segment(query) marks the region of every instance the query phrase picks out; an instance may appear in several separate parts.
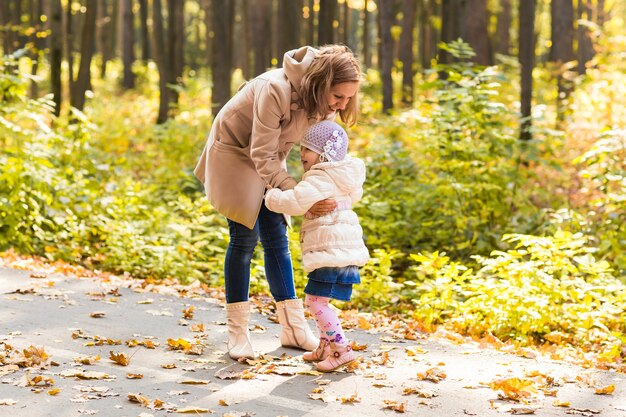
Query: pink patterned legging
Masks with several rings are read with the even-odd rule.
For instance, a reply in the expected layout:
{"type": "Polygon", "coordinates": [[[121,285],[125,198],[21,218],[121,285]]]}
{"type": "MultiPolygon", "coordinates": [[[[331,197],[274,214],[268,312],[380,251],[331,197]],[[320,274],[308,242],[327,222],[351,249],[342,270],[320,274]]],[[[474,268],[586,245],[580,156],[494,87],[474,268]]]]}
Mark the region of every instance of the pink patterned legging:
{"type": "Polygon", "coordinates": [[[336,313],[330,308],[329,304],[330,298],[310,295],[306,293],[305,301],[306,305],[315,318],[320,334],[320,339],[330,342],[334,342],[342,345],[346,343],[345,336],[336,313]]]}

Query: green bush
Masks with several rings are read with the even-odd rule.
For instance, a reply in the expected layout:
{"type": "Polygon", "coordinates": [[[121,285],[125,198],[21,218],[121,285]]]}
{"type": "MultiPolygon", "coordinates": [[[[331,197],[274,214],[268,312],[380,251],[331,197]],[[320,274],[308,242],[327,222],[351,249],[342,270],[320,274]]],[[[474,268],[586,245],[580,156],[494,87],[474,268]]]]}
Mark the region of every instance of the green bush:
{"type": "Polygon", "coordinates": [[[490,333],[502,340],[515,340],[524,344],[554,342],[591,346],[601,345],[609,351],[621,343],[617,336],[626,332],[626,287],[612,275],[612,271],[608,262],[595,260],[593,247],[588,246],[588,238],[581,234],[558,232],[554,236],[505,235],[503,241],[514,246],[506,251],[496,251],[489,257],[476,257],[481,268],[475,271],[439,253],[411,255],[417,265],[411,268],[413,280],[405,282],[404,299],[413,299],[414,309],[413,316],[427,325],[446,323],[455,330],[479,337],[490,333]]]}

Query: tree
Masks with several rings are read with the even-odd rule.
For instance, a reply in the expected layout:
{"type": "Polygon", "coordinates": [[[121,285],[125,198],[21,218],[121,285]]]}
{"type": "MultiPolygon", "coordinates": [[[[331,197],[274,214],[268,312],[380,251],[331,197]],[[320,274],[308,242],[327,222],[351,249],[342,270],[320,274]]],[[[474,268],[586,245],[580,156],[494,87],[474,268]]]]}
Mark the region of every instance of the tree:
{"type": "Polygon", "coordinates": [[[534,24],[535,0],[528,0],[519,2],[519,59],[521,70],[521,96],[520,100],[521,110],[521,120],[520,139],[529,141],[532,137],[531,129],[532,125],[531,113],[532,109],[532,92],[533,88],[532,81],[532,73],[534,66],[535,52],[534,54],[535,41],[534,24]]]}
{"type": "Polygon", "coordinates": [[[277,36],[278,44],[277,48],[279,56],[285,52],[296,48],[300,46],[300,33],[302,6],[302,0],[279,0],[278,16],[278,31],[277,36]]]}
{"type": "Polygon", "coordinates": [[[250,14],[252,37],[252,47],[254,63],[253,68],[253,77],[266,71],[271,64],[271,55],[270,44],[267,40],[271,38],[270,14],[271,12],[272,0],[255,0],[252,5],[250,14]]]}
{"type": "Polygon", "coordinates": [[[90,71],[93,52],[93,47],[95,40],[97,10],[98,2],[93,1],[87,5],[86,14],[83,23],[81,39],[80,58],[79,70],[77,78],[71,90],[72,94],[70,98],[70,102],[72,106],[82,111],[85,103],[85,93],[91,86],[91,80],[90,71]]]}
{"type": "Polygon", "coordinates": [[[423,69],[428,69],[431,65],[431,61],[435,56],[435,52],[437,49],[437,36],[431,21],[434,14],[435,0],[423,0],[419,3],[421,7],[420,11],[419,40],[419,56],[421,65],[423,69]]]}
{"type": "Polygon", "coordinates": [[[369,14],[370,16],[368,5],[370,0],[364,0],[363,17],[363,54],[364,66],[368,68],[372,66],[371,50],[370,41],[370,21],[369,14]]]}
{"type": "Polygon", "coordinates": [[[511,0],[500,0],[500,9],[497,16],[496,35],[495,40],[496,52],[505,55],[510,55],[510,29],[512,25],[512,13],[511,0]]]}
{"type": "Polygon", "coordinates": [[[62,15],[62,9],[61,0],[48,0],[47,5],[48,26],[50,33],[48,38],[50,55],[50,76],[51,88],[55,105],[54,112],[56,116],[60,115],[62,103],[62,89],[61,70],[63,50],[62,15]]]}
{"type": "Polygon", "coordinates": [[[170,90],[167,85],[167,81],[170,76],[168,74],[170,67],[166,62],[167,51],[166,50],[164,20],[163,22],[162,5],[161,0],[153,0],[153,37],[153,51],[159,74],[159,90],[160,94],[159,107],[157,119],[158,124],[164,123],[168,118],[170,99],[170,90]]]}
{"type": "Polygon", "coordinates": [[[120,29],[120,39],[122,55],[123,69],[122,87],[126,89],[134,88],[135,82],[134,74],[132,71],[132,65],[135,59],[134,50],[134,32],[132,8],[132,0],[120,0],[120,20],[121,24],[120,29]]]}
{"type": "MultiPolygon", "coordinates": [[[[463,37],[464,32],[465,0],[442,0],[441,13],[441,42],[448,43],[463,37]]],[[[440,49],[439,52],[439,62],[443,64],[448,64],[452,62],[453,58],[447,51],[440,49]]]]}
{"type": "Polygon", "coordinates": [[[551,0],[551,35],[552,45],[550,51],[550,61],[556,64],[557,68],[557,84],[558,88],[557,105],[557,117],[558,121],[562,121],[564,114],[564,102],[569,96],[572,90],[572,84],[567,79],[567,74],[569,71],[569,63],[575,59],[573,47],[574,33],[573,23],[574,13],[572,0],[551,0]]]}
{"type": "Polygon", "coordinates": [[[149,13],[148,8],[148,0],[139,0],[140,10],[140,29],[141,37],[141,58],[144,62],[148,62],[151,56],[150,45],[149,33],[148,26],[148,17],[149,13]]]}
{"type": "Polygon", "coordinates": [[[334,23],[336,12],[337,0],[320,0],[319,3],[318,26],[318,41],[319,45],[330,44],[334,43],[334,23]]]}
{"type": "Polygon", "coordinates": [[[387,114],[393,107],[393,86],[391,73],[393,64],[393,39],[391,33],[391,28],[394,22],[393,4],[393,0],[379,0],[378,4],[379,8],[379,21],[381,44],[379,49],[380,53],[379,58],[380,62],[383,96],[382,111],[387,114]]]}
{"type": "Polygon", "coordinates": [[[402,30],[399,43],[399,59],[402,63],[402,71],[403,75],[402,88],[402,102],[405,104],[412,104],[413,100],[413,91],[414,87],[413,82],[414,73],[413,66],[414,59],[413,46],[414,46],[413,37],[417,4],[416,0],[403,0],[403,11],[402,30]]]}
{"type": "Polygon", "coordinates": [[[41,17],[44,12],[43,7],[43,0],[32,0],[30,12],[30,23],[35,32],[33,43],[34,47],[33,54],[35,55],[31,69],[31,75],[33,76],[33,80],[31,83],[30,98],[37,98],[38,94],[38,85],[35,80],[38,70],[40,60],[43,56],[43,52],[45,48],[45,43],[43,38],[38,35],[43,32],[41,17]]]}
{"type": "Polygon", "coordinates": [[[577,11],[578,18],[577,35],[577,43],[578,47],[577,51],[578,69],[578,74],[586,74],[586,64],[594,57],[593,44],[591,38],[591,32],[588,25],[592,22],[593,9],[590,0],[578,0],[577,11]]]}
{"type": "Polygon", "coordinates": [[[230,99],[231,93],[230,89],[232,69],[233,31],[235,4],[234,0],[219,0],[219,4],[214,0],[214,7],[212,11],[212,19],[214,35],[213,39],[214,43],[212,50],[213,52],[211,62],[213,87],[212,90],[212,109],[213,115],[216,115],[226,102],[230,99]]]}
{"type": "Polygon", "coordinates": [[[474,62],[484,66],[493,65],[492,51],[491,42],[488,31],[489,23],[489,15],[487,7],[487,0],[467,0],[467,6],[465,9],[465,14],[463,19],[465,23],[465,32],[462,36],[472,48],[476,54],[473,58],[474,62]]]}
{"type": "Polygon", "coordinates": [[[118,1],[114,2],[113,7],[113,11],[111,11],[110,2],[109,0],[98,0],[98,16],[96,28],[96,49],[100,52],[101,56],[100,77],[105,79],[108,61],[112,59],[114,51],[117,17],[117,9],[118,1]]]}

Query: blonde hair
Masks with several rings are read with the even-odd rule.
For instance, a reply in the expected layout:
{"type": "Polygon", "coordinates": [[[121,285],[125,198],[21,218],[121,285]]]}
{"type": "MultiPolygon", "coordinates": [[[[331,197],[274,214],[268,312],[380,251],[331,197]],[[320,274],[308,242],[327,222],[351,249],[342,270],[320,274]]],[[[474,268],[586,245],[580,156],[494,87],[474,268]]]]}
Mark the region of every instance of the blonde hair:
{"type": "MultiPolygon", "coordinates": [[[[325,45],[320,48],[306,72],[301,82],[300,93],[304,107],[308,113],[309,118],[325,119],[330,111],[327,101],[327,97],[332,86],[347,82],[361,82],[361,68],[357,59],[349,48],[343,45],[325,45]]],[[[340,119],[348,126],[355,125],[358,114],[358,98],[357,94],[348,101],[345,109],[339,111],[340,119]]]]}

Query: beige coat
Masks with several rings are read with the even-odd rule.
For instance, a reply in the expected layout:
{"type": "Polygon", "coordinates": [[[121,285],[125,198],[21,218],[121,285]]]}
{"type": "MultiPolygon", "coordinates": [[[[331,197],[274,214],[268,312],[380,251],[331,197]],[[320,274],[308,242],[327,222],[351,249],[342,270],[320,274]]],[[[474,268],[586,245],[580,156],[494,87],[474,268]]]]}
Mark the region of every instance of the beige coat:
{"type": "Polygon", "coordinates": [[[206,145],[194,172],[195,176],[203,183],[209,202],[222,214],[228,218],[252,229],[257,219],[267,185],[285,190],[293,188],[297,183],[286,171],[286,158],[294,143],[299,142],[309,124],[308,116],[302,107],[298,92],[302,78],[314,57],[316,50],[309,46],[285,53],[282,68],[271,70],[246,83],[225,105],[215,118],[206,145]]]}

